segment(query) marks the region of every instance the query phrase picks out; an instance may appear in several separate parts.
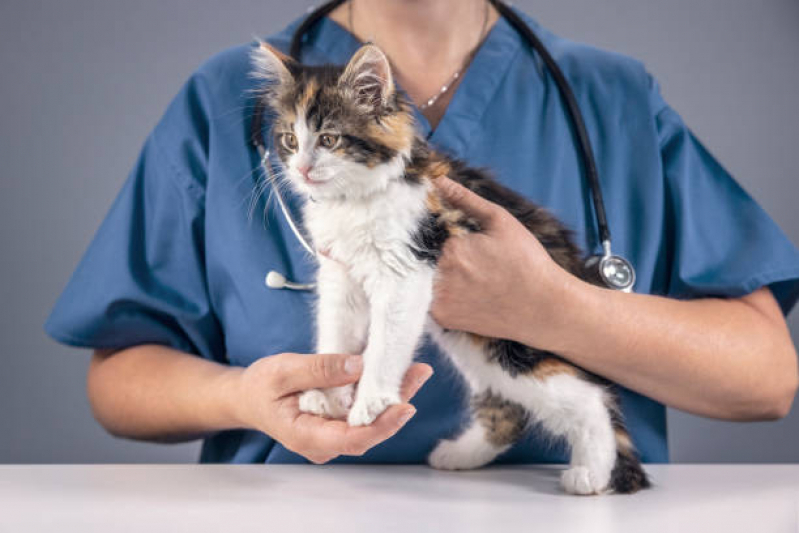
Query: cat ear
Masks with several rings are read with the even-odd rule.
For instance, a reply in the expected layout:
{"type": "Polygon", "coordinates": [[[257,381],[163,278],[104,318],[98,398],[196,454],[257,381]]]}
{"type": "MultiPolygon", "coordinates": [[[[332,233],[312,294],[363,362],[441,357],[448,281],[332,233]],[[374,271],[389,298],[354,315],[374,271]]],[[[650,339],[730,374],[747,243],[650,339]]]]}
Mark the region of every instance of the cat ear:
{"type": "Polygon", "coordinates": [[[346,67],[338,82],[340,87],[351,94],[358,104],[367,106],[373,110],[387,105],[395,89],[389,61],[385,54],[374,44],[366,44],[356,52],[346,67]]]}
{"type": "Polygon", "coordinates": [[[295,62],[292,58],[284,54],[269,44],[261,40],[257,40],[257,45],[251,54],[251,58],[255,68],[254,76],[260,79],[268,81],[273,81],[282,84],[293,81],[293,77],[290,70],[295,62]]]}

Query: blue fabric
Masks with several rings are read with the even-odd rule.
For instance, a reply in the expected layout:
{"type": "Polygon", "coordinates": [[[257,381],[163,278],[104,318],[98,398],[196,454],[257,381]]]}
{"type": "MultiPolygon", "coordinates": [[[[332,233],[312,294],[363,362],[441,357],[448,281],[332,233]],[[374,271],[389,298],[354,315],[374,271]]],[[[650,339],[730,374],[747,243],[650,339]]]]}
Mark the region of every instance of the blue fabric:
{"type": "MultiPolygon", "coordinates": [[[[266,289],[263,279],[271,268],[285,273],[290,279],[306,281],[314,271],[278,211],[261,196],[250,211],[258,157],[247,143],[254,89],[247,45],[231,49],[208,61],[188,80],[146,142],[137,164],[45,325],[48,333],[59,342],[86,347],[122,347],[140,343],[161,343],[219,362],[244,366],[262,357],[286,351],[311,352],[311,294],[266,289]]],[[[639,62],[557,37],[528,19],[564,70],[582,109],[595,150],[616,250],[631,260],[638,270],[637,292],[684,298],[743,295],[763,286],[771,286],[787,314],[799,295],[799,253],[781,231],[692,135],[680,118],[661,98],[656,84],[639,62]]],[[[499,20],[476,55],[439,126],[431,135],[429,124],[417,112],[422,128],[436,146],[475,165],[492,169],[500,181],[550,209],[574,230],[585,250],[599,252],[593,218],[570,125],[554,83],[537,58],[504,20],[499,20]]],[[[453,434],[463,419],[463,389],[436,349],[427,343],[417,358],[433,365],[438,371],[414,400],[419,412],[399,434],[359,458],[340,458],[337,462],[421,463],[438,439],[453,434]]],[[[206,439],[201,458],[205,462],[306,462],[265,435],[250,431],[227,431],[206,439]]],[[[660,403],[622,389],[622,405],[633,438],[646,462],[668,461],[665,409],[660,403]]],[[[334,22],[325,19],[306,36],[304,61],[345,63],[359,44],[334,22]]],[[[566,451],[532,434],[499,459],[506,462],[562,462],[566,451]]],[[[269,41],[286,51],[295,23],[269,41]]]]}

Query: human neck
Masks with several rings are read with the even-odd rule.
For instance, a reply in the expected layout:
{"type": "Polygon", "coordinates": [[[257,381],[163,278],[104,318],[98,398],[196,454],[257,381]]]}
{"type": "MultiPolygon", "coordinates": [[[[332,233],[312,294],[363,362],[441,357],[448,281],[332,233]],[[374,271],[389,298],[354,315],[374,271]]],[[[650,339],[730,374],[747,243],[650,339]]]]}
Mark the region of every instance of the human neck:
{"type": "Polygon", "coordinates": [[[493,8],[486,9],[486,0],[349,0],[331,13],[330,18],[353,33],[362,41],[371,41],[378,45],[390,59],[396,78],[413,100],[419,103],[437,93],[444,83],[448,82],[456,70],[460,69],[469,55],[480,42],[483,30],[488,31],[499,16],[493,8]]]}
{"type": "Polygon", "coordinates": [[[432,61],[452,62],[462,59],[465,51],[471,50],[477,43],[485,15],[485,0],[350,0],[340,9],[345,10],[352,9],[352,20],[356,34],[361,40],[374,42],[398,62],[414,62],[428,64],[432,61]]]}

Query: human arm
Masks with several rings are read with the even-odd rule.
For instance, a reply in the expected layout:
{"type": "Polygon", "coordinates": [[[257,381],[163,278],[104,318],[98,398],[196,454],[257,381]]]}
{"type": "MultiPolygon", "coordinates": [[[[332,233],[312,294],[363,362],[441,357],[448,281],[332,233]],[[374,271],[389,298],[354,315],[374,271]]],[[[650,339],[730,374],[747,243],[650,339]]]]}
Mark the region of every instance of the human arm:
{"type": "Polygon", "coordinates": [[[535,237],[502,208],[484,200],[450,180],[437,180],[441,192],[451,201],[481,218],[486,232],[449,239],[439,265],[439,276],[432,309],[433,316],[442,326],[510,339],[557,353],[576,364],[668,405],[701,415],[736,420],[772,419],[787,415],[797,388],[796,351],[779,307],[768,287],[739,298],[704,298],[681,300],[641,294],[626,294],[592,286],[571,275],[555,264],[535,237]]]}
{"type": "MultiPolygon", "coordinates": [[[[262,431],[291,450],[317,463],[324,463],[340,455],[359,455],[396,433],[416,411],[407,403],[391,407],[370,426],[352,429],[345,423],[298,412],[296,392],[310,388],[338,386],[357,381],[361,373],[360,357],[336,354],[308,355],[288,353],[262,358],[246,368],[230,367],[194,356],[166,346],[147,344],[116,351],[95,350],[87,376],[87,391],[95,417],[113,435],[135,439],[168,442],[192,440],[217,431],[241,428],[262,431]],[[350,365],[345,369],[345,362],[354,357],[350,365]]],[[[428,365],[414,364],[406,375],[402,392],[402,401],[407,402],[433,373],[428,365]]]]}

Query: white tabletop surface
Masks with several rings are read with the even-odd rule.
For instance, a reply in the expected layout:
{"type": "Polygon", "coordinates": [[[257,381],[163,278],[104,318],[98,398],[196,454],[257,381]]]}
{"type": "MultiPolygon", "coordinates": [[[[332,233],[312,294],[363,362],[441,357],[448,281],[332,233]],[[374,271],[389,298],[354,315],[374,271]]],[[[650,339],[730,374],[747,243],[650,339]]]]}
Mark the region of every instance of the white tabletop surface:
{"type": "Polygon", "coordinates": [[[438,472],[422,466],[212,466],[202,465],[138,466],[0,466],[0,532],[30,532],[34,531],[85,532],[165,531],[174,532],[343,532],[350,533],[489,532],[515,531],[538,532],[736,532],[759,533],[799,532],[799,465],[725,466],[684,465],[648,466],[655,488],[630,496],[611,495],[588,497],[570,496],[560,492],[556,467],[504,466],[469,472],[438,472]]]}

